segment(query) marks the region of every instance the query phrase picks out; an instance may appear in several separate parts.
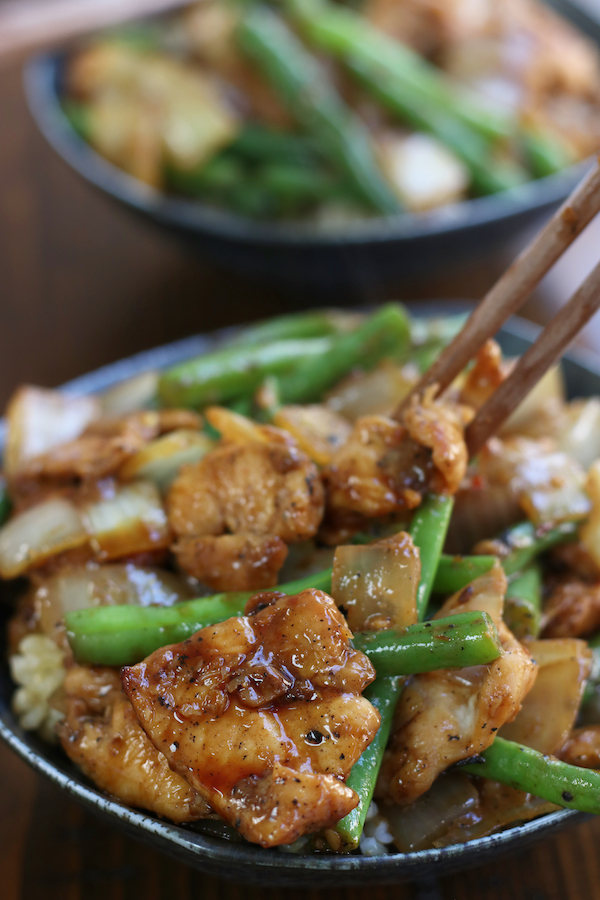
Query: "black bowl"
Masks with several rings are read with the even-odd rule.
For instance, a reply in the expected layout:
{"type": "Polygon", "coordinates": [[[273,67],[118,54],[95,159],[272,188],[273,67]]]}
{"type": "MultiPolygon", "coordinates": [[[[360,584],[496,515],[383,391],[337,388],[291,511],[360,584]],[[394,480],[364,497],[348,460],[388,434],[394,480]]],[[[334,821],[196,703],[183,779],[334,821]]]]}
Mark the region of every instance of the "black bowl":
{"type": "MultiPolygon", "coordinates": [[[[480,257],[514,240],[517,233],[544,218],[569,194],[586,169],[585,162],[555,175],[534,181],[498,195],[475,199],[425,214],[406,214],[368,219],[325,232],[307,224],[257,222],[189,200],[166,195],[133,178],[102,158],[74,132],[61,107],[62,79],[66,50],[36,57],[25,68],[25,84],[29,107],[40,129],[59,155],[88,181],[130,209],[157,224],[230,269],[282,282],[325,288],[339,287],[360,292],[363,298],[369,289],[382,287],[407,274],[443,269],[447,265],[480,257]]],[[[600,24],[577,10],[578,23],[600,46],[600,24]]],[[[571,15],[571,7],[562,0],[561,13],[571,15]]]]}
{"type": "MultiPolygon", "coordinates": [[[[14,689],[5,664],[0,666],[0,737],[26,762],[76,799],[130,833],[202,871],[249,883],[314,887],[395,883],[439,875],[476,865],[496,856],[523,849],[531,843],[586,818],[583,814],[567,810],[555,812],[520,826],[464,844],[404,854],[391,854],[377,857],[320,855],[296,855],[275,850],[265,850],[245,842],[235,843],[204,833],[201,826],[179,826],[131,809],[99,792],[59,750],[42,742],[37,736],[20,728],[11,710],[10,699],[14,689]]],[[[230,329],[207,336],[197,336],[146,352],[105,367],[65,385],[65,391],[77,395],[101,391],[127,378],[147,370],[166,366],[203,352],[228,333],[230,329]]],[[[570,354],[563,362],[569,396],[600,394],[600,358],[590,353],[570,354]]],[[[499,340],[507,354],[518,355],[528,347],[537,334],[536,327],[515,318],[501,333],[499,340]]],[[[7,603],[0,605],[0,647],[4,642],[5,627],[10,611],[7,603]]],[[[448,304],[443,305],[419,311],[448,315],[448,304]]]]}

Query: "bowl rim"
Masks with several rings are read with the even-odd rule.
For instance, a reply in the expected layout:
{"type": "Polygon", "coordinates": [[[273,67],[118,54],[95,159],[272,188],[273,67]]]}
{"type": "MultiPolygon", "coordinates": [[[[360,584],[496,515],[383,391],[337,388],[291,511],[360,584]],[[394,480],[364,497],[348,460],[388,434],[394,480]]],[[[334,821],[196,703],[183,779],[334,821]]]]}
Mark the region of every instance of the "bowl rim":
{"type": "MultiPolygon", "coordinates": [[[[365,883],[398,883],[411,878],[443,874],[483,862],[487,859],[525,847],[539,838],[586,819],[588,815],[572,810],[560,810],[481,838],[448,847],[370,857],[359,855],[303,855],[263,849],[255,845],[226,841],[183,826],[164,821],[128,807],[97,790],[68,759],[53,762],[52,753],[44,753],[45,745],[29,732],[24,732],[17,723],[0,689],[0,738],[30,766],[93,811],[108,818],[134,835],[155,844],[162,850],[200,869],[226,877],[259,883],[299,885],[313,883],[320,886],[365,883]]],[[[107,365],[67,382],[61,389],[73,396],[102,391],[133,375],[179,362],[218,344],[237,331],[237,326],[206,334],[199,334],[145,351],[107,365]]],[[[410,310],[412,314],[430,316],[464,313],[473,307],[459,301],[419,303],[410,310]]],[[[531,343],[540,332],[540,327],[514,316],[502,329],[504,334],[531,343]]],[[[600,380],[600,356],[592,351],[576,349],[564,356],[600,380]]],[[[4,442],[4,425],[0,429],[0,445],[4,442]]]]}
{"type": "Polygon", "coordinates": [[[377,216],[347,223],[340,227],[318,230],[309,222],[265,222],[245,217],[196,201],[166,194],[128,174],[104,158],[75,132],[62,108],[59,84],[69,48],[36,55],[26,63],[23,74],[26,99],[32,116],[49,144],[78,174],[104,192],[141,213],[149,215],[163,224],[194,234],[201,233],[258,246],[311,247],[343,247],[349,245],[398,243],[453,234],[498,222],[506,222],[519,215],[548,209],[565,199],[592,164],[588,158],[555,174],[530,181],[498,194],[471,199],[424,213],[400,213],[388,216],[377,216]]]}

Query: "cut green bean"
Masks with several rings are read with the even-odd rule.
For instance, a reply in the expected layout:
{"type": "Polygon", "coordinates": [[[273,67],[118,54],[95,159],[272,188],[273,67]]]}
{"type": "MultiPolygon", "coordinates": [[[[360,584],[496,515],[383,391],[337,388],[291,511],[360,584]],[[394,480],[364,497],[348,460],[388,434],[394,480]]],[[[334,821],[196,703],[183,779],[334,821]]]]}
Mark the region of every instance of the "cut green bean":
{"type": "Polygon", "coordinates": [[[503,618],[509,628],[519,640],[529,637],[534,638],[539,636],[541,617],[542,583],[541,569],[536,565],[532,565],[509,583],[505,599],[503,618]]]}
{"type": "MultiPolygon", "coordinates": [[[[402,690],[403,680],[398,677],[380,677],[368,688],[365,695],[380,713],[381,719],[379,730],[350,772],[347,783],[359,796],[358,806],[337,823],[335,830],[341,838],[345,849],[358,848],[369,807],[372,800],[379,771],[391,729],[394,712],[402,690]]],[[[420,620],[423,616],[431,593],[440,555],[445,539],[453,506],[453,498],[431,494],[426,497],[414,515],[410,530],[413,541],[420,551],[421,578],[417,596],[417,613],[420,620]]]]}
{"type": "Polygon", "coordinates": [[[318,400],[322,394],[356,366],[365,369],[372,368],[382,359],[388,356],[396,357],[408,354],[410,342],[410,329],[406,312],[399,304],[387,304],[379,309],[352,332],[330,338],[331,346],[327,352],[301,361],[288,373],[278,378],[280,401],[285,404],[311,402],[318,400]]]}
{"type": "Polygon", "coordinates": [[[420,549],[421,577],[417,595],[417,616],[419,620],[423,619],[432,592],[442,550],[445,540],[454,504],[453,497],[445,495],[428,495],[415,512],[410,532],[415,544],[420,549]]]}
{"type": "Polygon", "coordinates": [[[350,331],[360,323],[361,316],[338,311],[325,309],[306,312],[288,314],[267,319],[241,329],[232,339],[227,342],[227,347],[248,346],[264,344],[286,340],[293,340],[324,337],[350,331]]]}
{"type": "Polygon", "coordinates": [[[257,4],[249,7],[242,16],[237,33],[240,47],[256,64],[300,125],[312,136],[324,156],[350,179],[357,192],[368,206],[385,215],[400,211],[400,203],[378,168],[367,129],[336,92],[326,72],[304,47],[278,15],[268,7],[257,4]]]}
{"type": "Polygon", "coordinates": [[[456,556],[441,554],[433,585],[433,592],[444,594],[453,594],[461,590],[477,578],[487,573],[498,561],[498,557],[491,555],[456,556]]]}
{"type": "MultiPolygon", "coordinates": [[[[415,128],[433,134],[454,152],[469,168],[475,189],[484,194],[493,193],[513,187],[528,180],[528,174],[514,161],[494,156],[490,147],[488,126],[494,118],[485,107],[451,89],[445,77],[416,56],[408,48],[376,29],[362,16],[346,8],[312,0],[291,0],[290,5],[308,39],[319,48],[341,58],[369,92],[384,106],[415,128]]],[[[514,127],[501,117],[496,117],[497,132],[506,134],[514,127]]]]}
{"type": "Polygon", "coordinates": [[[354,647],[367,655],[375,667],[378,676],[399,676],[431,671],[436,669],[457,668],[488,664],[499,657],[501,649],[497,632],[492,620],[486,613],[467,611],[429,622],[412,625],[400,632],[393,629],[375,632],[368,632],[354,635],[354,647]]]}
{"type": "Polygon", "coordinates": [[[523,570],[539,555],[557,544],[576,539],[579,525],[575,522],[566,522],[550,528],[536,527],[532,522],[524,522],[507,530],[501,539],[510,549],[510,554],[500,561],[507,576],[511,576],[523,570]]]}
{"type": "Polygon", "coordinates": [[[474,775],[491,779],[546,800],[559,806],[594,814],[600,814],[600,772],[571,765],[522,745],[496,737],[494,743],[475,761],[461,765],[462,770],[474,775]]]}
{"type": "Polygon", "coordinates": [[[162,373],[159,382],[159,395],[162,402],[169,406],[198,408],[210,404],[224,404],[241,396],[250,396],[268,375],[277,375],[285,372],[300,362],[312,358],[319,360],[330,351],[332,338],[323,337],[301,340],[283,340],[265,344],[236,347],[226,347],[174,366],[162,373]]]}
{"type": "Polygon", "coordinates": [[[540,132],[529,129],[523,131],[521,138],[525,155],[533,174],[537,177],[545,177],[563,170],[575,161],[557,135],[548,136],[540,132]]]}
{"type": "MultiPolygon", "coordinates": [[[[144,607],[129,605],[100,607],[72,611],[64,615],[69,642],[77,661],[93,665],[121,666],[136,663],[161,646],[182,641],[200,629],[234,616],[242,615],[247,601],[256,591],[223,593],[166,607],[144,607]]],[[[288,594],[295,594],[307,588],[315,588],[330,592],[332,569],[328,570],[273,589],[288,594]]]]}

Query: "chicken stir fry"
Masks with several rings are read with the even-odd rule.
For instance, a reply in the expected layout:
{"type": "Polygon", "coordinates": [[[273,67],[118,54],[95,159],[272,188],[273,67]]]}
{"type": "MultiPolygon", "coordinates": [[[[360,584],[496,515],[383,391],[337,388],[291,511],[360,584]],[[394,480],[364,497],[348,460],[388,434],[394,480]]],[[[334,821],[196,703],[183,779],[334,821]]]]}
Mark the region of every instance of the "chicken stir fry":
{"type": "Polygon", "coordinates": [[[303,835],[336,823],[355,807],[359,798],[343,782],[365,747],[370,743],[379,725],[379,714],[360,694],[376,675],[369,660],[350,646],[351,633],[331,597],[317,591],[305,591],[295,597],[261,594],[246,618],[234,618],[201,631],[179,645],[166,647],[136,666],[123,670],[123,684],[143,727],[174,770],[180,773],[220,814],[250,840],[267,847],[292,842],[303,835]]]}
{"type": "Polygon", "coordinates": [[[255,219],[307,219],[317,228],[334,228],[357,218],[401,212],[423,213],[476,196],[509,190],[527,181],[551,175],[596,151],[600,143],[600,60],[595,46],[539,0],[452,0],[367,0],[361,5],[314,0],[286,0],[275,7],[260,3],[247,10],[225,0],[204,0],[156,27],[139,25],[131,36],[126,29],[93,40],[73,53],[67,68],[65,108],[74,128],[106,159],[153,187],[194,198],[255,219]]]}
{"type": "Polygon", "coordinates": [[[189,827],[233,830],[264,848],[381,854],[450,844],[481,836],[563,805],[600,813],[600,559],[600,404],[595,398],[566,401],[559,369],[547,375],[474,460],[468,458],[464,429],[513,364],[493,341],[484,346],[471,366],[438,398],[432,388],[403,405],[420,372],[450,336],[451,325],[416,326],[394,303],[367,316],[317,310],[259,324],[212,352],[88,399],[21,387],[9,405],[5,493],[0,499],[0,577],[28,581],[8,624],[9,661],[16,689],[12,706],[21,726],[57,740],[86,778],[120,802],[189,827]]]}

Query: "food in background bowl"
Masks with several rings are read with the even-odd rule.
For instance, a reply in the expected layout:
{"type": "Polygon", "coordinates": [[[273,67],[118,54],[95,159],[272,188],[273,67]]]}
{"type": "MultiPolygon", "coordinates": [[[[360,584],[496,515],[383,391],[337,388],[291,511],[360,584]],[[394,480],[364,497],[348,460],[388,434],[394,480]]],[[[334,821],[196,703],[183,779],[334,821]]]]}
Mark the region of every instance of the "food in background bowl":
{"type": "Polygon", "coordinates": [[[72,56],[67,67],[65,107],[78,131],[107,159],[146,183],[248,216],[266,219],[307,219],[327,228],[354,218],[407,211],[422,212],[473,196],[496,193],[557,171],[595,151],[600,143],[599,63],[596,49],[553,12],[531,0],[514,0],[482,7],[475,21],[461,2],[437,6],[424,0],[389,3],[371,0],[358,11],[344,5],[310,0],[290,0],[277,10],[255,4],[246,8],[213,0],[194,6],[170,20],[98,38],[72,56]]]}
{"type": "Polygon", "coordinates": [[[147,373],[100,396],[76,398],[28,387],[19,390],[9,405],[6,473],[12,512],[0,532],[0,576],[31,581],[8,628],[16,707],[23,727],[58,733],[65,751],[99,787],[127,803],[180,823],[209,821],[225,835],[232,827],[253,843],[303,852],[361,849],[365,855],[448,846],[563,806],[598,811],[595,641],[584,640],[600,627],[598,525],[600,432],[597,400],[565,402],[558,370],[548,375],[474,462],[468,465],[463,426],[510,368],[493,342],[485,344],[471,369],[438,401],[426,396],[395,418],[397,406],[457,323],[412,324],[401,307],[391,304],[368,316],[318,312],[273,320],[242,332],[235,342],[161,373],[147,373]],[[439,555],[446,531],[452,555],[439,555]]]}

